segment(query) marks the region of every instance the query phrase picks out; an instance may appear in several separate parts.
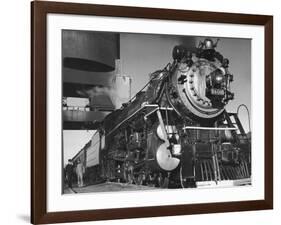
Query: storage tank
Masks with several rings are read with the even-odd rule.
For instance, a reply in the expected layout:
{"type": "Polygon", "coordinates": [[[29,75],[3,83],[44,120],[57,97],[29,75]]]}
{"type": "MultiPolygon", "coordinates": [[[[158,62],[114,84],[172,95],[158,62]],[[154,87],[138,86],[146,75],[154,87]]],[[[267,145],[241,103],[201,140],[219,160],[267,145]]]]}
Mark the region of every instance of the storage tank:
{"type": "Polygon", "coordinates": [[[62,69],[63,91],[63,97],[67,97],[85,98],[89,100],[90,104],[89,110],[79,111],[76,112],[68,110],[63,110],[64,129],[95,129],[94,122],[102,120],[106,114],[114,109],[114,104],[111,100],[111,93],[106,91],[101,92],[98,90],[108,90],[112,84],[112,79],[115,74],[115,60],[120,58],[120,35],[117,33],[92,31],[72,30],[62,30],[62,69]]]}

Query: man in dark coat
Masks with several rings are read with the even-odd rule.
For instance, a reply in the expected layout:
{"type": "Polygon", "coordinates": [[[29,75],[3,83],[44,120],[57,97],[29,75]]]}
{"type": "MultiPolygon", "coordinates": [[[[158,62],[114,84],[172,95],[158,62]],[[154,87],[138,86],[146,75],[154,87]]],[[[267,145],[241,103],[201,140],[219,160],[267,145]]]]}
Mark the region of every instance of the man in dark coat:
{"type": "Polygon", "coordinates": [[[66,171],[67,181],[69,189],[70,188],[72,188],[73,174],[74,167],[73,169],[73,163],[71,159],[70,160],[69,158],[68,163],[65,169],[66,171]]]}

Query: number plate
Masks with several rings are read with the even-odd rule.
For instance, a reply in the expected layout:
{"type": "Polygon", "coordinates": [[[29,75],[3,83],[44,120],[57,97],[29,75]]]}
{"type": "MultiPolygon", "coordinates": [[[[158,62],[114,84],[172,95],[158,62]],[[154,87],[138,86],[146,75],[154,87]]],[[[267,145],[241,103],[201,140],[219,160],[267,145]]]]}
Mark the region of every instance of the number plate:
{"type": "Polygon", "coordinates": [[[224,90],[220,89],[211,89],[211,93],[212,95],[216,95],[223,96],[224,94],[224,90]]]}

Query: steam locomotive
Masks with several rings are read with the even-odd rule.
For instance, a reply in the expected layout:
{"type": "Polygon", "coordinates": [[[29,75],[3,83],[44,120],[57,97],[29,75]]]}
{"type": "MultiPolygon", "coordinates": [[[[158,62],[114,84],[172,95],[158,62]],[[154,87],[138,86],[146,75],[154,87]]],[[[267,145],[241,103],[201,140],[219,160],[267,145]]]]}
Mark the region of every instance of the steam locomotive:
{"type": "Polygon", "coordinates": [[[199,43],[195,51],[189,51],[183,45],[175,46],[172,53],[173,62],[168,64],[164,69],[156,71],[150,75],[150,79],[146,86],[120,108],[107,115],[100,124],[97,132],[99,144],[93,143],[98,149],[98,164],[101,177],[106,180],[111,180],[140,185],[147,185],[164,188],[196,187],[202,183],[207,182],[216,184],[222,181],[230,181],[237,184],[250,183],[251,171],[251,139],[245,132],[236,112],[231,114],[225,110],[226,104],[235,97],[230,88],[234,77],[228,70],[229,60],[216,50],[217,43],[208,38],[199,43]]]}

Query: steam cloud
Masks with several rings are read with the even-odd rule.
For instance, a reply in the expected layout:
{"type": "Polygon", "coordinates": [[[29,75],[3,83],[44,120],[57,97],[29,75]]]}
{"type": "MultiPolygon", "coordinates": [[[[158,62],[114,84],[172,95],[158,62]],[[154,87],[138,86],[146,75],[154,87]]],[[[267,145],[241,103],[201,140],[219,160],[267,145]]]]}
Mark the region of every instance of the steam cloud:
{"type": "Polygon", "coordinates": [[[117,95],[116,90],[110,87],[101,87],[97,86],[90,89],[77,90],[76,93],[82,96],[91,98],[91,99],[95,97],[102,96],[108,96],[110,99],[115,108],[116,108],[116,101],[117,95]]]}

